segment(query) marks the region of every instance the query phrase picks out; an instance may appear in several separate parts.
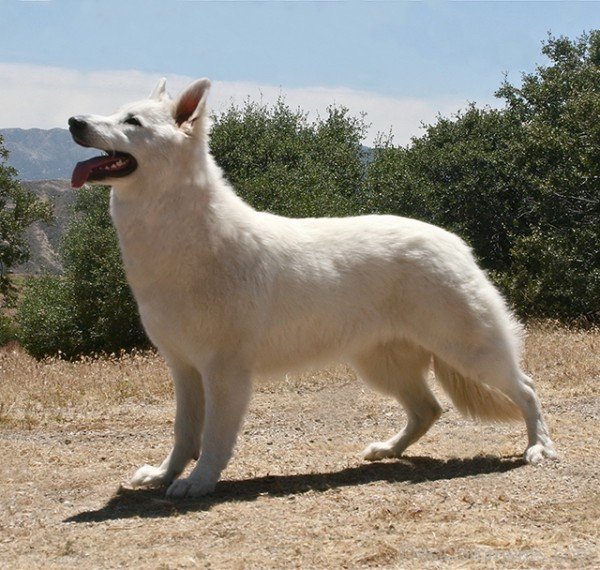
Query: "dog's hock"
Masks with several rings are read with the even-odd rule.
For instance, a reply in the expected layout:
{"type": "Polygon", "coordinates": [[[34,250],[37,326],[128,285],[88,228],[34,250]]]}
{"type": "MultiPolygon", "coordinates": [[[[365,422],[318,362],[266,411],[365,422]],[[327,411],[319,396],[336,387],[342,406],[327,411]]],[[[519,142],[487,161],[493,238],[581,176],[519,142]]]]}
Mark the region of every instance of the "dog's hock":
{"type": "Polygon", "coordinates": [[[174,114],[176,123],[180,126],[187,122],[192,123],[203,114],[210,85],[210,81],[206,78],[202,78],[189,85],[178,98],[175,108],[174,114]]]}

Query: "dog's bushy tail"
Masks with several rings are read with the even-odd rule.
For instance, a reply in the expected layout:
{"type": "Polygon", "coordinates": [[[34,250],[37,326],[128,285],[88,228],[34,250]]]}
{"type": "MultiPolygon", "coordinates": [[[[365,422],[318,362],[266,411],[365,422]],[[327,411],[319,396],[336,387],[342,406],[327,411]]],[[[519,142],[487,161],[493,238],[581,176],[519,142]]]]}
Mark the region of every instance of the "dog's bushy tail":
{"type": "Polygon", "coordinates": [[[434,368],[436,377],[458,410],[465,416],[486,421],[497,422],[515,421],[523,419],[522,413],[515,403],[499,390],[482,383],[466,378],[438,357],[434,356],[434,368]]]}

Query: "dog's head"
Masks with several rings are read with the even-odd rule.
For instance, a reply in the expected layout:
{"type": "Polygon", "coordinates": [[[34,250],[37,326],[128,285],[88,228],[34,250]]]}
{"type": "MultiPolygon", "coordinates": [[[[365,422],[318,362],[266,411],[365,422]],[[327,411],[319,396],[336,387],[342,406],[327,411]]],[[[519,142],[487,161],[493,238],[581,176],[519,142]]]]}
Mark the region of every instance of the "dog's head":
{"type": "Polygon", "coordinates": [[[209,79],[200,79],[188,86],[175,101],[166,92],[166,80],[162,79],[146,100],[128,105],[111,116],[86,115],[76,116],[69,118],[69,129],[75,142],[82,146],[96,148],[103,151],[103,155],[78,163],[73,171],[72,186],[79,189],[84,183],[104,183],[114,185],[134,180],[141,171],[158,173],[165,168],[173,168],[173,157],[185,155],[187,148],[197,148],[199,144],[204,145],[207,133],[206,116],[206,100],[210,85],[209,79]]]}

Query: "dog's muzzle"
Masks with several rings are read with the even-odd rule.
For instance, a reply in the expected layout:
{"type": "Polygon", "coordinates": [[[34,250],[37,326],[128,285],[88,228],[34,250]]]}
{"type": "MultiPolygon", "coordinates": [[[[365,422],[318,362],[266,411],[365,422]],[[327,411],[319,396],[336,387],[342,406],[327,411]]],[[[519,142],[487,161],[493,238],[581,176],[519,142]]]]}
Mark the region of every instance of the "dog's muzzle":
{"type": "Polygon", "coordinates": [[[85,147],[94,147],[103,150],[106,154],[77,163],[73,171],[71,182],[72,187],[79,188],[86,182],[100,182],[125,177],[133,173],[137,168],[137,161],[132,155],[112,149],[106,150],[94,143],[95,139],[94,131],[84,116],[75,116],[68,119],[69,130],[74,141],[79,145],[85,147]]]}
{"type": "Polygon", "coordinates": [[[87,144],[82,140],[84,138],[85,134],[88,129],[88,123],[83,117],[79,116],[75,116],[68,119],[69,130],[74,140],[80,145],[86,147],[91,146],[87,144]]]}

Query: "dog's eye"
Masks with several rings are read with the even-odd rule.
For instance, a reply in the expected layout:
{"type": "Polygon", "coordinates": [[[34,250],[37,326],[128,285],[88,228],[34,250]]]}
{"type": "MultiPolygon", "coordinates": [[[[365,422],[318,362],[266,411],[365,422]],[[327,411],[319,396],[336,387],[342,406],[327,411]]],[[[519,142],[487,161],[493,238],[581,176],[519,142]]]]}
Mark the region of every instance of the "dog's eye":
{"type": "Polygon", "coordinates": [[[123,122],[126,124],[137,126],[142,126],[142,125],[138,118],[132,115],[129,115],[123,122]]]}

